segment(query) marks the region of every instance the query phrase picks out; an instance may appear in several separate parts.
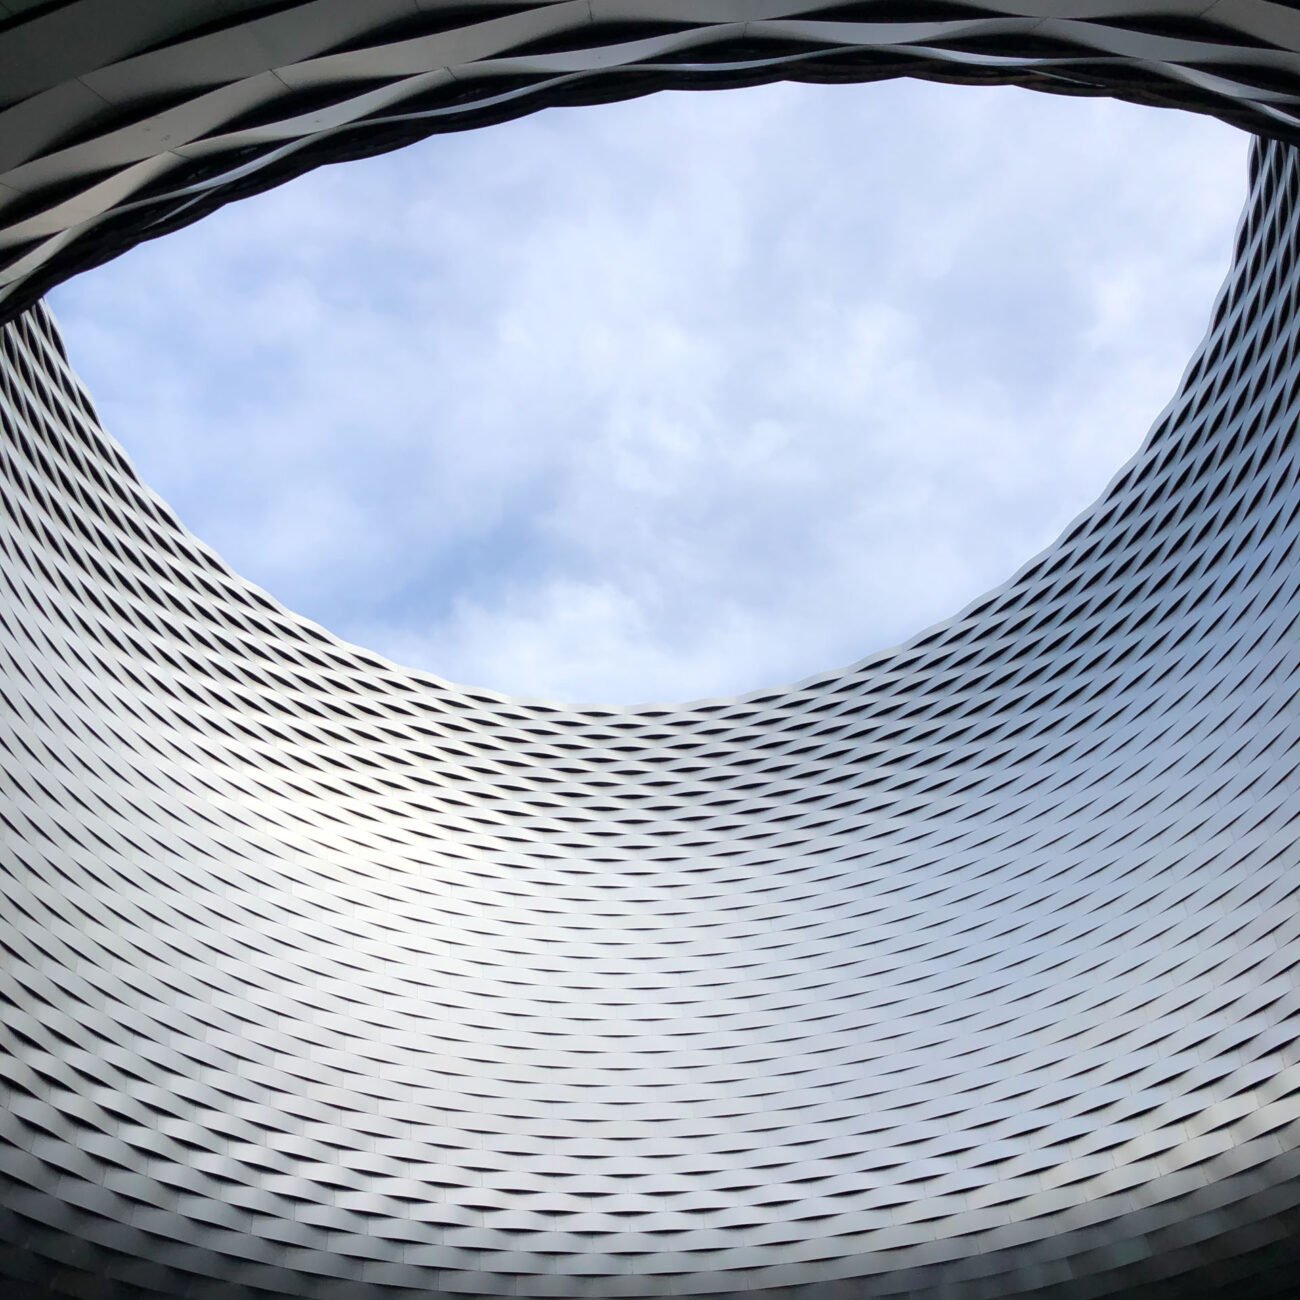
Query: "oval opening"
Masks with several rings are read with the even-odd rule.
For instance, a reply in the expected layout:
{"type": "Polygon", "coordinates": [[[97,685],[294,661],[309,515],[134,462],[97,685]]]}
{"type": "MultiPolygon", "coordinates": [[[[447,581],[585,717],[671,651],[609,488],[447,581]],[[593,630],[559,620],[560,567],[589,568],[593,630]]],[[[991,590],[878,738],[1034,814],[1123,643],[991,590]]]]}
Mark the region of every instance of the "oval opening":
{"type": "Polygon", "coordinates": [[[454,681],[572,703],[648,702],[741,692],[854,661],[957,611],[1049,543],[1136,449],[1198,340],[1230,251],[1248,138],[1212,120],[1102,101],[1061,100],[1023,91],[896,82],[868,87],[772,86],[724,95],[665,94],[592,112],[559,110],[313,174],[220,213],[63,286],[53,296],[76,364],[144,477],[236,570],[344,638],[454,681]]]}

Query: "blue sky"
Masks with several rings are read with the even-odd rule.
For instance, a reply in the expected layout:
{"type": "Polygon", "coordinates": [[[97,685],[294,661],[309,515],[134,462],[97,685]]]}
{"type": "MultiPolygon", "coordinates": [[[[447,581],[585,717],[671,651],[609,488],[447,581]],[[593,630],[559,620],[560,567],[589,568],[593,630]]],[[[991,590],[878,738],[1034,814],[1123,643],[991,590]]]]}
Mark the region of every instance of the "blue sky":
{"type": "Polygon", "coordinates": [[[592,704],[684,699],[768,686],[854,661],[954,612],[1050,542],[1132,453],[1173,390],[1210,313],[1244,192],[1247,137],[1210,120],[1100,101],[900,82],[858,87],[779,86],[717,94],[674,94],[592,110],[562,110],[314,173],[81,276],[52,295],[75,363],[143,476],[235,569],[343,637],[445,678],[516,693],[592,704]]]}

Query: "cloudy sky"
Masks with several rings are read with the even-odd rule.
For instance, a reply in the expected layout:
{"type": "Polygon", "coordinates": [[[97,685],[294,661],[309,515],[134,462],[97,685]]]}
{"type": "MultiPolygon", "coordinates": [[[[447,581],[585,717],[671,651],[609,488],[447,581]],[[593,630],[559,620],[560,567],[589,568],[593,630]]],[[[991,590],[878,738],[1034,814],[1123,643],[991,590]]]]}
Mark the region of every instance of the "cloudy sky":
{"type": "Polygon", "coordinates": [[[901,82],[862,87],[779,86],[720,94],[675,94],[593,110],[563,110],[315,173],[90,272],[53,295],[70,347],[110,429],[191,529],[288,606],[389,657],[460,682],[574,702],[624,703],[691,698],[772,685],[861,658],[951,614],[1047,545],[1129,457],[1172,392],[1209,315],[1244,192],[1246,137],[1214,122],[1105,102],[901,82]]]}

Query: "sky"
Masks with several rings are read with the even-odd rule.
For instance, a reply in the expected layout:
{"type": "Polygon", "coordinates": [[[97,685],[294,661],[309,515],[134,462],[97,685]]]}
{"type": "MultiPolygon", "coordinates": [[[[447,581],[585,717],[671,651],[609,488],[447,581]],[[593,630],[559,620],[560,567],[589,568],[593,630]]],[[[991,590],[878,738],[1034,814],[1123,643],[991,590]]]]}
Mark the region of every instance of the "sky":
{"type": "Polygon", "coordinates": [[[1170,398],[1210,315],[1245,193],[1246,135],[1186,114],[1018,90],[894,82],[667,94],[595,110],[559,110],[312,173],[76,278],[51,295],[75,365],[146,482],[241,574],[349,641],[455,682],[571,703],[625,704],[693,699],[777,685],[859,660],[953,614],[1047,546],[1121,468],[1170,398]]]}

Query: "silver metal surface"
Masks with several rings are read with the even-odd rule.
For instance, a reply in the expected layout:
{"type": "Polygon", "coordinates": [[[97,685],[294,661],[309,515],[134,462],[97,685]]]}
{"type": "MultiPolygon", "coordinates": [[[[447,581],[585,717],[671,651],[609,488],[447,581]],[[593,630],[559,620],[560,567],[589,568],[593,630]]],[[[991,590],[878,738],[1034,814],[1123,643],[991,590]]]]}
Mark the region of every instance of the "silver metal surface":
{"type": "Polygon", "coordinates": [[[0,1280],[6,1297],[752,1296],[777,1297],[1292,1297],[1300,1276],[1300,929],[1298,327],[1300,13],[1271,3],[1059,5],[957,18],[919,0],[789,16],[738,1],[527,6],[502,17],[416,4],[0,3],[0,199],[11,312],[56,278],[308,164],[576,96],[617,97],[661,84],[913,72],[1132,96],[1209,111],[1281,137],[1257,145],[1235,261],[1203,345],[1139,454],[1055,546],[973,607],[898,649],[788,688],[664,709],[576,711],[510,700],[397,668],[302,621],[229,571],[150,494],[96,420],[43,305],[16,314],[0,335],[0,834],[0,1280]],[[353,123],[390,111],[412,128],[386,135],[353,123]]]}

